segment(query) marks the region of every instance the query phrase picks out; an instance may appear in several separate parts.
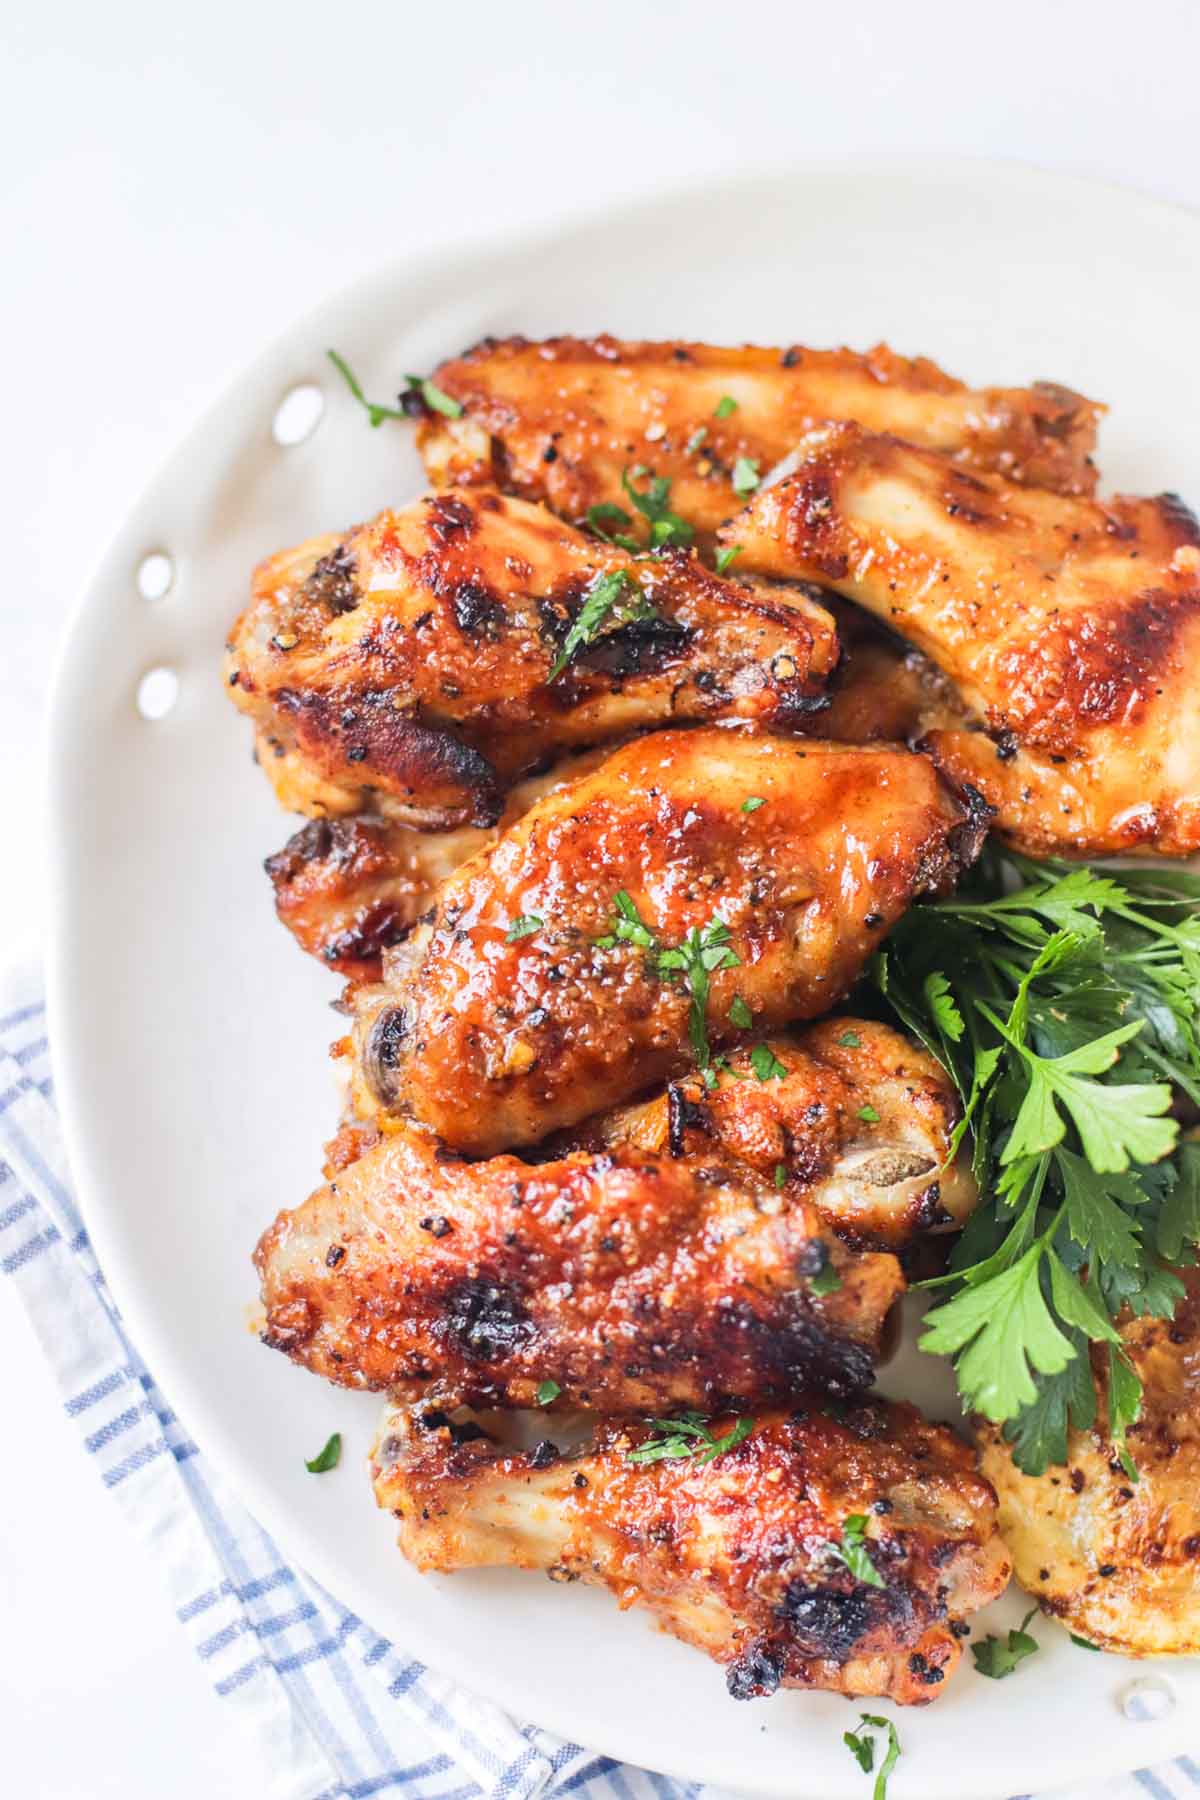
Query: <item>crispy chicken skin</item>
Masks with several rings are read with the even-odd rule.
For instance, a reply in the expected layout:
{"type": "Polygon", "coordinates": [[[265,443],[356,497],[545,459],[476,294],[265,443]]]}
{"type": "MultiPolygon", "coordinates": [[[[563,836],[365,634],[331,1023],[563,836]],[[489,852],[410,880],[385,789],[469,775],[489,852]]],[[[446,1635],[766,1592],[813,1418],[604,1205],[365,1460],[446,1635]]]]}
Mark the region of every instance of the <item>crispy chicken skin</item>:
{"type": "Polygon", "coordinates": [[[1090,458],[1101,408],[1058,385],[972,391],[927,360],[902,358],[881,345],[869,351],[715,347],[701,344],[628,342],[604,337],[489,340],[438,367],[433,378],[465,410],[459,419],[432,414],[420,427],[418,443],[435,486],[495,484],[582,524],[592,505],[621,506],[639,533],[645,529],[622,486],[622,471],[641,465],[671,482],[670,507],[694,526],[703,545],[741,504],[732,479],[738,459],[750,459],[763,476],[808,429],[830,419],[850,419],[947,453],[968,467],[1002,472],[1013,479],[1067,493],[1092,493],[1096,476],[1090,458]]]}
{"type": "Polygon", "coordinates": [[[337,1383],[488,1405],[533,1406],[541,1381],[557,1382],[564,1402],[619,1413],[780,1397],[811,1383],[843,1396],[868,1386],[887,1314],[905,1285],[891,1254],[854,1255],[842,1246],[803,1197],[784,1194],[713,1152],[676,1157],[629,1151],[572,1155],[536,1166],[506,1155],[475,1164],[451,1159],[429,1134],[401,1126],[268,1230],[255,1253],[266,1307],[265,1342],[337,1383]],[[833,1293],[813,1294],[811,1283],[831,1267],[841,1279],[833,1293]]]}
{"type": "Polygon", "coordinates": [[[1192,674],[1200,657],[1200,526],[1177,498],[1117,498],[1103,504],[1040,493],[958,469],[944,457],[842,424],[810,435],[796,473],[757,497],[727,533],[743,547],[742,564],[770,574],[821,579],[870,610],[938,665],[974,715],[975,727],[929,729],[924,744],[955,783],[974,787],[997,811],[996,829],[1029,855],[1188,854],[1200,849],[1200,739],[1192,674]]]}
{"type": "MultiPolygon", "coordinates": [[[[1125,1348],[1145,1387],[1141,1417],[1128,1430],[1128,1445],[1139,1475],[1133,1484],[1102,1428],[1070,1434],[1067,1465],[1033,1478],[1018,1471],[997,1427],[980,1424],[982,1468],[999,1493],[1001,1527],[1022,1585],[1071,1631],[1103,1649],[1128,1656],[1200,1655],[1200,1269],[1178,1271],[1188,1290],[1173,1320],[1146,1318],[1128,1323],[1122,1331],[1125,1348]]],[[[1108,1415],[1103,1376],[1097,1378],[1100,1421],[1108,1415]]]]}
{"type": "Polygon", "coordinates": [[[264,866],[274,889],[277,915],[304,950],[353,981],[380,981],[383,950],[402,940],[428,906],[433,890],[467,859],[485,849],[538,798],[589,771],[608,753],[604,748],[564,759],[550,770],[520,782],[509,794],[496,827],[463,827],[448,832],[422,832],[374,813],[308,821],[264,866]]]}
{"type": "Polygon", "coordinates": [[[953,1131],[962,1113],[955,1088],[937,1061],[889,1025],[840,1015],[804,1028],[794,1037],[772,1037],[767,1044],[783,1075],[758,1081],[747,1050],[733,1052],[711,1091],[697,1074],[672,1082],[663,1095],[593,1120],[576,1135],[580,1147],[720,1159],[744,1169],[749,1176],[812,1205],[824,1223],[848,1244],[901,1251],[927,1234],[961,1227],[979,1194],[965,1157],[947,1164],[953,1131]]]}
{"type": "Polygon", "coordinates": [[[488,851],[465,864],[438,892],[433,917],[387,958],[385,982],[357,994],[354,1107],[365,1118],[380,1107],[422,1121],[455,1148],[475,1156],[534,1143],[689,1067],[689,994],[683,980],[664,978],[648,951],[630,942],[596,943],[611,933],[617,893],[627,893],[659,945],[673,947],[720,920],[738,965],[712,971],[705,1026],[714,1048],[743,1037],[730,1014],[737,996],[750,1010],[755,1038],[788,1021],[825,1013],[847,992],[870,954],[915,897],[944,889],[977,851],[985,819],[944,788],[928,759],[889,747],[859,748],[705,729],[649,735],[612,754],[594,773],[539,802],[488,851]],[[538,920],[524,936],[510,937],[516,920],[538,920]]]}
{"type": "MultiPolygon", "coordinates": [[[[647,1426],[600,1423],[585,1448],[559,1453],[551,1438],[524,1454],[493,1441],[474,1423],[389,1408],[372,1459],[377,1501],[399,1518],[401,1550],[423,1572],[510,1564],[609,1587],[624,1608],[639,1603],[668,1631],[724,1665],[729,1693],[741,1700],[787,1688],[819,1689],[921,1705],[935,1699],[960,1658],[966,1617],[1004,1591],[1011,1565],[996,1528],[995,1495],[976,1473],[969,1448],[948,1429],[927,1423],[912,1407],[871,1399],[833,1415],[812,1408],[758,1413],[749,1436],[707,1464],[693,1458],[636,1464],[627,1455],[650,1438],[647,1426]],[[866,1517],[866,1550],[884,1586],[858,1582],[838,1554],[849,1517],[866,1517]]],[[[734,1426],[730,1417],[711,1421],[714,1435],[734,1426]]]]}
{"type": "Polygon", "coordinates": [[[494,824],[510,783],[551,756],[657,724],[730,717],[780,725],[816,706],[838,656],[833,620],[802,589],[721,579],[680,549],[641,561],[566,526],[544,509],[488,492],[447,493],[380,516],[340,538],[319,538],[267,560],[255,573],[251,603],[234,627],[227,663],[228,692],[257,728],[259,758],[285,807],[317,815],[370,811],[398,822],[434,828],[494,824]],[[596,578],[620,571],[627,579],[622,600],[651,606],[653,613],[621,622],[620,610],[552,683],[549,678],[564,640],[596,578]]]}

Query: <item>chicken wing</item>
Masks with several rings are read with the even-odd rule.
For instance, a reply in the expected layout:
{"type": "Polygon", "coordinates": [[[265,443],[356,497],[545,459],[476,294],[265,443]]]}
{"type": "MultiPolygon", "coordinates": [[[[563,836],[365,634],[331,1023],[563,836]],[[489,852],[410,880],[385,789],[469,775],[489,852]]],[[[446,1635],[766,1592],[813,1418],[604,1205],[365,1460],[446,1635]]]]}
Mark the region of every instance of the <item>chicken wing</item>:
{"type": "Polygon", "coordinates": [[[1177,498],[1115,499],[1102,504],[1040,493],[957,469],[944,457],[842,424],[811,435],[796,473],[757,497],[727,533],[743,547],[742,565],[774,575],[818,578],[868,608],[938,665],[974,715],[974,729],[942,725],[927,732],[926,746],[955,783],[973,786],[997,811],[997,830],[1027,853],[1090,856],[1137,851],[1183,856],[1200,849],[1200,736],[1193,690],[1200,653],[1200,526],[1177,498]]]}
{"type": "Polygon", "coordinates": [[[601,1424],[584,1448],[562,1451],[549,1437],[524,1454],[493,1441],[475,1421],[451,1422],[444,1413],[388,1411],[372,1458],[376,1498],[400,1520],[400,1548],[420,1570],[443,1572],[498,1565],[545,1570],[558,1582],[581,1580],[607,1586],[625,1607],[638,1602],[668,1631],[724,1665],[729,1693],[742,1700],[783,1688],[825,1689],[922,1705],[936,1698],[960,1657],[966,1617],[1002,1593],[1011,1568],[996,1526],[994,1493],[975,1472],[970,1451],[950,1430],[929,1424],[910,1406],[867,1400],[834,1415],[809,1408],[710,1421],[710,1437],[740,1440],[707,1461],[702,1440],[689,1439],[694,1454],[639,1461],[663,1436],[645,1425],[601,1424]],[[876,1584],[850,1571],[843,1548],[858,1533],[876,1584]]]}
{"type": "Polygon", "coordinates": [[[823,703],[820,692],[838,657],[830,616],[803,589],[721,579],[682,549],[640,560],[562,524],[544,509],[489,492],[449,493],[381,516],[341,538],[323,537],[269,559],[255,573],[252,602],[234,627],[226,671],[232,699],[255,720],[260,759],[284,806],[314,815],[375,812],[395,822],[438,828],[495,823],[509,784],[564,749],[611,740],[648,725],[728,717],[781,724],[823,703]]]}
{"type": "Polygon", "coordinates": [[[496,827],[463,826],[454,831],[422,832],[375,813],[309,821],[264,865],[274,888],[277,915],[303,949],[352,981],[380,981],[383,951],[402,940],[428,906],[434,889],[470,857],[485,849],[537,799],[592,770],[609,751],[602,749],[563,759],[548,772],[522,780],[508,795],[496,827]]]}
{"type": "Polygon", "coordinates": [[[683,1070],[694,1053],[829,1010],[844,995],[891,925],[918,895],[943,889],[977,852],[986,817],[944,789],[928,760],[893,748],[861,748],[706,729],[646,736],[611,755],[594,773],[537,803],[492,849],[463,866],[439,891],[433,917],[387,958],[385,982],[356,996],[355,1110],[365,1118],[380,1108],[417,1118],[462,1152],[479,1155],[540,1140],[683,1070]]]}
{"type": "Polygon", "coordinates": [[[891,1254],[853,1255],[833,1236],[801,1193],[790,1196],[714,1150],[676,1157],[629,1151],[573,1155],[537,1166],[508,1155],[473,1164],[451,1158],[430,1134],[400,1126],[267,1231],[255,1252],[266,1309],[265,1342],[337,1383],[488,1405],[533,1406],[542,1382],[554,1383],[564,1402],[616,1413],[779,1397],[811,1383],[841,1395],[869,1385],[887,1314],[905,1285],[891,1254]]]}
{"type": "Polygon", "coordinates": [[[604,337],[489,340],[435,370],[435,383],[464,410],[457,419],[431,412],[419,428],[419,445],[434,485],[497,485],[580,523],[596,505],[606,510],[592,517],[608,531],[646,532],[625,482],[641,488],[640,468],[670,483],[669,509],[692,526],[703,545],[738,506],[747,481],[766,474],[814,424],[848,418],[950,454],[968,467],[1002,471],[1012,479],[1068,493],[1092,493],[1095,475],[1090,456],[1102,408],[1057,385],[972,391],[925,359],[908,360],[880,345],[863,356],[847,350],[712,347],[703,344],[626,342],[604,337]]]}
{"type": "MultiPolygon", "coordinates": [[[[1070,1433],[1067,1464],[1035,1477],[1022,1474],[998,1428],[980,1423],[982,1467],[999,1494],[1001,1530],[1012,1553],[1019,1582],[1071,1631],[1100,1648],[1127,1656],[1200,1655],[1200,1269],[1178,1270],[1187,1290],[1173,1319],[1145,1317],[1122,1329],[1125,1350],[1143,1384],[1142,1417],[1128,1429],[1128,1447],[1137,1468],[1136,1483],[1127,1473],[1102,1428],[1070,1433]]],[[[1105,1381],[1098,1375],[1098,1418],[1107,1416],[1105,1381]]]]}
{"type": "Polygon", "coordinates": [[[721,1159],[793,1198],[802,1197],[846,1244],[903,1251],[930,1233],[960,1228],[979,1195],[966,1158],[952,1156],[952,1136],[962,1113],[955,1087],[937,1061],[887,1024],[842,1015],[806,1027],[794,1037],[771,1037],[756,1062],[780,1073],[761,1081],[749,1049],[736,1050],[724,1059],[711,1088],[698,1074],[672,1082],[663,1095],[590,1121],[574,1138],[578,1147],[721,1159]]]}

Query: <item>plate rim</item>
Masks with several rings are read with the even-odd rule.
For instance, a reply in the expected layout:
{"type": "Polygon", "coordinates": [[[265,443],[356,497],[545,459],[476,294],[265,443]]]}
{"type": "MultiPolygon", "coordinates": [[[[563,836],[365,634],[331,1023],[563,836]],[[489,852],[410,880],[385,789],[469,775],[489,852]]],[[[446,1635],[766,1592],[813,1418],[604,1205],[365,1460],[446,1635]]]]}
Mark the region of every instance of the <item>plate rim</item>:
{"type": "MultiPolygon", "coordinates": [[[[1043,196],[1053,190],[1108,195],[1111,201],[1177,224],[1200,244],[1200,210],[1118,180],[1057,169],[1032,159],[875,150],[798,159],[783,168],[758,165],[614,199],[578,214],[562,209],[514,228],[482,232],[412,257],[396,255],[339,284],[299,312],[242,361],[156,467],[90,574],[62,630],[50,684],[43,794],[46,809],[49,929],[45,949],[47,1020],[58,1110],[75,1193],[107,1282],[139,1353],[172,1398],[190,1430],[253,1516],[302,1567],[367,1621],[375,1607],[366,1583],[336,1560],[225,1438],[219,1415],[189,1371],[195,1355],[176,1343],[124,1255],[116,1218],[120,1208],[91,1164],[81,1094],[87,1075],[71,1020],[69,966],[71,781],[75,766],[70,733],[59,728],[79,673],[76,664],[83,622],[106,607],[104,589],[116,564],[129,567],[144,544],[139,522],[251,378],[258,382],[294,339],[318,325],[337,307],[348,310],[388,283],[446,279],[495,255],[535,254],[613,226],[651,217],[677,201],[786,188],[826,177],[877,175],[882,183],[973,177],[981,182],[1022,184],[1043,196]]],[[[436,1645],[437,1670],[479,1697],[526,1721],[529,1686],[493,1667],[485,1674],[447,1638],[436,1645]]],[[[638,1747],[645,1727],[629,1724],[624,1743],[588,1744],[590,1749],[684,1780],[736,1786],[738,1792],[797,1798],[795,1783],[782,1770],[779,1782],[745,1789],[731,1772],[704,1774],[638,1747]]],[[[1133,1770],[1195,1748],[1196,1730],[1185,1728],[1186,1705],[1157,1729],[1154,1743],[1120,1768],[1133,1770]]],[[[1061,1760],[1051,1765],[1051,1782],[1119,1772],[1106,1750],[1103,1766],[1071,1767],[1061,1760]]],[[[537,1724],[566,1739],[579,1740],[578,1719],[538,1707],[537,1724]]],[[[992,1800],[1002,1791],[992,1786],[959,1786],[961,1799],[992,1800]]],[[[896,1777],[903,1792],[912,1773],[901,1765],[896,1777]]],[[[841,1793],[859,1791],[849,1776],[841,1793]]]]}

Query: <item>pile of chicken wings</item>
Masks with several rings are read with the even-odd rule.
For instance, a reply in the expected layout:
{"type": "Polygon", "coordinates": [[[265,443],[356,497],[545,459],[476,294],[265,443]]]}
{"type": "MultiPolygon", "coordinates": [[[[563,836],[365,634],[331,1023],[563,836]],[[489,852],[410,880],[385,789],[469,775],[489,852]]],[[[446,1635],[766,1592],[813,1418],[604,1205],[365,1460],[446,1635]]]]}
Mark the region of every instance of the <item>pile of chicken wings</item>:
{"type": "Polygon", "coordinates": [[[739,1699],[790,1685],[925,1703],[961,1657],[967,1617],[1002,1591],[1011,1573],[993,1490],[959,1436],[870,1392],[907,1280],[969,1216],[977,1192],[956,1146],[959,1101],[942,1067],[893,1028],[843,1010],[868,961],[906,908],[951,889],[991,831],[1033,856],[1200,851],[1200,737],[1182,696],[1200,647],[1200,529],[1176,498],[1095,500],[1097,405],[1057,385],[972,390],[928,362],[891,353],[629,342],[604,337],[484,341],[405,396],[432,487],[427,496],[264,561],[229,640],[226,681],[282,805],[308,821],[267,864],[279,916],[303,948],[344,977],[346,1111],[317,1191],[267,1229],[256,1250],[269,1345],[332,1382],[388,1396],[372,1467],[378,1502],[398,1517],[403,1551],[422,1570],[508,1564],[603,1584],[718,1660],[739,1699]]]}

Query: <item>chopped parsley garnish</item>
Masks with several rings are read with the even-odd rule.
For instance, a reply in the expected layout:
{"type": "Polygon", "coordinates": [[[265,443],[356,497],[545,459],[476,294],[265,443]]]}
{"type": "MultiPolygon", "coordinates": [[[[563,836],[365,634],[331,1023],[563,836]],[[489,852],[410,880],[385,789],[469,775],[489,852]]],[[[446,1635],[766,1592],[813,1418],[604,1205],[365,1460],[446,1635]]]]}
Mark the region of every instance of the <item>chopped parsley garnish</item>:
{"type": "Polygon", "coordinates": [[[750,1060],[754,1073],[761,1083],[771,1079],[780,1079],[787,1075],[787,1068],[775,1055],[767,1043],[758,1043],[751,1049],[750,1060]]]}
{"type": "Polygon", "coordinates": [[[330,349],[326,353],[328,358],[341,375],[352,395],[366,409],[370,426],[377,429],[385,419],[403,419],[407,416],[403,410],[382,405],[368,400],[352,370],[338,352],[330,349]]]}
{"type": "Polygon", "coordinates": [[[597,575],[588,588],[579,611],[570,627],[546,682],[554,682],[579,651],[594,642],[610,619],[617,624],[646,621],[658,616],[654,607],[623,569],[597,575]]]}
{"type": "Polygon", "coordinates": [[[595,940],[598,948],[609,949],[619,941],[630,942],[652,953],[655,972],[670,979],[681,974],[691,998],[688,1033],[698,1065],[708,1081],[712,1059],[707,1036],[706,1015],[712,972],[740,966],[741,959],[729,946],[730,928],[715,914],[704,928],[692,927],[679,946],[663,948],[652,930],[641,919],[631,895],[620,889],[614,897],[615,915],[609,933],[595,940]]]}
{"type": "Polygon", "coordinates": [[[622,488],[632,504],[648,523],[651,548],[658,549],[672,546],[687,547],[691,545],[694,535],[693,527],[669,507],[670,481],[665,477],[651,476],[647,487],[642,491],[634,487],[633,482],[650,475],[645,465],[638,465],[622,472],[622,488]]]}
{"type": "Polygon", "coordinates": [[[838,1046],[856,1048],[861,1047],[861,1039],[853,1030],[846,1030],[837,1040],[838,1046]]]}
{"type": "Polygon", "coordinates": [[[707,427],[700,427],[691,434],[685,446],[685,454],[694,454],[703,444],[707,437],[707,427]]]}
{"type": "Polygon", "coordinates": [[[777,1189],[781,1189],[786,1185],[788,1178],[788,1171],[785,1163],[780,1163],[775,1166],[774,1173],[774,1184],[777,1189]]]}
{"type": "Polygon", "coordinates": [[[408,373],[405,377],[411,391],[417,392],[428,408],[450,418],[457,418],[462,416],[464,410],[462,404],[448,395],[430,379],[408,373]]]}
{"type": "Polygon", "coordinates": [[[843,1284],[842,1278],[832,1263],[827,1262],[823,1268],[809,1280],[809,1290],[817,1296],[823,1296],[840,1290],[843,1284]]]}
{"type": "Polygon", "coordinates": [[[866,1123],[878,1123],[881,1115],[869,1102],[858,1109],[857,1116],[860,1120],[866,1123]]]}
{"type": "Polygon", "coordinates": [[[312,1473],[324,1473],[336,1468],[340,1460],[342,1445],[341,1433],[335,1432],[328,1439],[326,1443],[316,1457],[305,1462],[306,1469],[312,1473]]]}
{"type": "Polygon", "coordinates": [[[866,1544],[866,1528],[868,1521],[866,1515],[855,1514],[847,1517],[844,1524],[842,1541],[840,1545],[831,1546],[832,1551],[844,1564],[857,1581],[864,1585],[883,1588],[886,1584],[871,1560],[866,1544]]]}
{"type": "Polygon", "coordinates": [[[753,813],[767,803],[763,797],[753,796],[743,801],[741,807],[741,811],[746,814],[753,813]]]}
{"type": "Polygon", "coordinates": [[[505,942],[510,944],[531,935],[541,928],[544,922],[540,916],[531,915],[520,915],[511,921],[506,932],[505,942]]]}
{"type": "Polygon", "coordinates": [[[541,1382],[537,1388],[536,1395],[538,1405],[543,1407],[549,1405],[561,1394],[561,1385],[552,1379],[546,1379],[541,1382]]]}
{"type": "Polygon", "coordinates": [[[1011,1628],[1004,1639],[992,1634],[970,1645],[978,1673],[993,1679],[1001,1679],[1012,1673],[1021,1661],[1037,1652],[1039,1648],[1037,1641],[1025,1629],[1038,1610],[1036,1606],[1027,1613],[1019,1628],[1011,1628]]]}
{"type": "Polygon", "coordinates": [[[1070,1641],[1079,1647],[1089,1651],[1099,1653],[1101,1647],[1073,1633],[1069,1633],[1070,1641]]]}
{"type": "Polygon", "coordinates": [[[643,547],[638,540],[615,529],[617,527],[627,527],[633,524],[632,516],[623,508],[613,503],[594,504],[587,509],[586,518],[589,528],[604,540],[636,553],[640,552],[643,547]]]}
{"type": "Polygon", "coordinates": [[[739,456],[735,463],[732,476],[732,483],[735,493],[744,497],[754,493],[759,485],[760,479],[759,464],[757,460],[739,456]]]}
{"type": "Polygon", "coordinates": [[[740,1444],[749,1436],[755,1425],[752,1417],[739,1417],[729,1432],[718,1438],[714,1437],[703,1414],[690,1410],[676,1418],[648,1421],[653,1435],[651,1439],[625,1454],[631,1463],[643,1463],[690,1458],[701,1464],[706,1464],[740,1444]]]}
{"type": "Polygon", "coordinates": [[[714,410],[714,417],[722,420],[732,415],[738,408],[738,403],[731,395],[724,395],[719,401],[714,410]]]}
{"type": "Polygon", "coordinates": [[[1019,1468],[1032,1475],[1066,1459],[1068,1429],[1089,1430],[1098,1421],[1088,1345],[1101,1345],[1107,1365],[1107,1433],[1116,1453],[1133,1472],[1124,1432],[1140,1413],[1141,1382],[1123,1353],[1115,1321],[1124,1313],[1171,1317],[1184,1289],[1171,1267],[1194,1263],[1200,1238],[1200,1144],[1182,1142],[1171,1108],[1176,1095],[1200,1105],[1200,879],[1178,870],[1104,869],[1054,862],[1039,864],[991,846],[954,897],[907,913],[873,964],[874,981],[891,1009],[953,1075],[965,1109],[951,1152],[971,1133],[973,1169],[984,1198],[955,1247],[948,1274],[927,1285],[953,1284],[951,1294],[926,1315],[922,1349],[952,1355],[964,1404],[1003,1426],[1019,1468]]]}
{"type": "Polygon", "coordinates": [[[724,576],[734,561],[742,552],[743,548],[740,544],[720,549],[715,560],[715,571],[720,576],[724,576]]]}
{"type": "Polygon", "coordinates": [[[753,1016],[750,1008],[741,995],[735,995],[730,1005],[729,1012],[730,1023],[736,1028],[743,1030],[752,1028],[753,1022],[753,1016]]]}
{"type": "MultiPolygon", "coordinates": [[[[861,1725],[886,1734],[887,1750],[875,1781],[872,1800],[886,1800],[888,1780],[901,1753],[900,1741],[894,1724],[883,1716],[864,1714],[860,1716],[861,1725]]],[[[849,1731],[843,1734],[843,1741],[855,1757],[861,1770],[869,1774],[873,1772],[876,1743],[874,1736],[864,1731],[857,1734],[849,1731]]]]}

